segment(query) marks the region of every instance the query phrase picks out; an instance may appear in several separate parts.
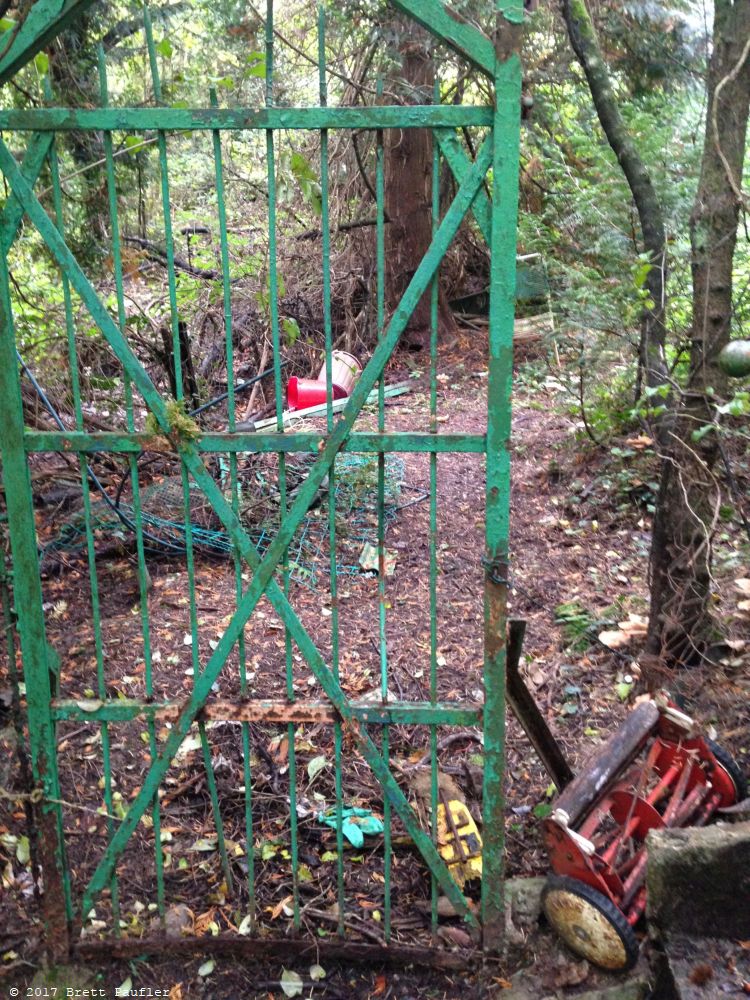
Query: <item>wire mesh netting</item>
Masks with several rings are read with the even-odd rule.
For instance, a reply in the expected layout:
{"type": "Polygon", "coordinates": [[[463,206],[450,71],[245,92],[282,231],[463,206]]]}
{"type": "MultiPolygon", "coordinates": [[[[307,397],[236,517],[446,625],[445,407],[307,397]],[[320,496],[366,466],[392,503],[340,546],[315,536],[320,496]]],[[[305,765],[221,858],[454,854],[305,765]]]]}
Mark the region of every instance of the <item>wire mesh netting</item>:
{"type": "MultiPolygon", "coordinates": [[[[355,574],[367,571],[360,560],[364,547],[377,544],[378,464],[376,455],[342,454],[336,458],[334,480],[338,574],[355,574]]],[[[146,537],[146,548],[153,552],[180,554],[185,552],[186,534],[185,503],[181,477],[172,475],[141,490],[140,518],[146,537]]],[[[278,476],[269,466],[256,462],[239,484],[239,510],[241,520],[261,556],[278,533],[281,512],[278,476]]],[[[315,589],[320,574],[329,574],[328,545],[330,480],[325,479],[315,503],[296,532],[288,552],[290,577],[297,582],[315,589]]],[[[191,483],[188,488],[190,517],[189,528],[195,548],[214,555],[231,555],[232,545],[229,536],[219,528],[215,514],[199,488],[191,483]]],[[[91,507],[92,527],[96,537],[126,540],[137,515],[132,504],[93,493],[91,507]]],[[[386,530],[395,521],[404,491],[413,492],[417,501],[428,495],[405,483],[404,460],[393,453],[385,458],[385,501],[383,517],[386,530]]],[[[66,518],[54,538],[43,546],[41,555],[84,550],[86,543],[85,513],[81,507],[66,518]]],[[[301,455],[287,465],[288,499],[299,489],[315,456],[301,455]]],[[[229,491],[228,471],[220,466],[221,484],[229,491]]]]}

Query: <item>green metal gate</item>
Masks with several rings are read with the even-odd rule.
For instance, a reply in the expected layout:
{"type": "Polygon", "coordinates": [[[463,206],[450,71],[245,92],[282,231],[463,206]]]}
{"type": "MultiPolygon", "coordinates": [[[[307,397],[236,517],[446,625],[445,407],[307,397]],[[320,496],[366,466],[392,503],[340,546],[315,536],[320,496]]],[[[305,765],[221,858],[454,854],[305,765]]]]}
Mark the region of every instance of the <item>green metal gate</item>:
{"type": "MultiPolygon", "coordinates": [[[[250,725],[260,722],[285,725],[289,741],[290,917],[301,944],[325,950],[325,940],[306,937],[300,882],[295,726],[305,722],[333,727],[338,911],[331,941],[345,939],[348,907],[344,879],[342,756],[355,747],[383,790],[383,945],[409,961],[410,950],[395,948],[391,930],[392,820],[399,819],[433,879],[433,930],[437,892],[445,894],[469,926],[481,932],[486,951],[499,948],[503,925],[504,678],[508,544],[510,391],[512,364],[520,91],[519,37],[523,0],[499,2],[495,42],[451,15],[438,0],[393,0],[395,5],[472,63],[494,83],[495,106],[327,106],[323,10],[319,17],[319,107],[273,107],[274,50],[273,3],[269,0],[266,23],[266,107],[221,109],[215,99],[201,109],[162,107],[158,62],[147,9],[145,28],[155,104],[149,107],[109,107],[105,60],[100,59],[101,107],[83,110],[54,107],[50,94],[44,109],[0,111],[0,130],[16,143],[29,136],[22,164],[0,139],[0,165],[9,194],[0,221],[0,408],[4,486],[12,541],[14,590],[24,669],[34,775],[38,789],[47,945],[56,956],[93,941],[138,954],[149,942],[130,940],[119,910],[122,853],[139,828],[150,830],[156,883],[156,919],[161,929],[170,899],[164,868],[163,782],[182,743],[197,726],[225,885],[248,915],[233,943],[247,952],[269,952],[289,945],[257,929],[250,725]],[[284,432],[275,229],[275,138],[278,130],[314,130],[320,134],[326,369],[331,372],[330,232],[328,202],[328,130],[370,129],[377,134],[377,302],[379,341],[340,417],[334,415],[329,373],[326,433],[284,432]],[[229,430],[195,437],[157,389],[126,338],[122,259],[112,133],[152,136],[158,150],[177,395],[182,389],[167,135],[204,131],[213,144],[226,336],[229,430]],[[377,455],[379,506],[379,606],[377,630],[382,698],[373,704],[353,701],[342,690],[339,660],[335,512],[330,509],[332,650],[324,657],[294,611],[287,549],[326,477],[335,477],[335,460],[342,451],[377,455]],[[184,497],[199,489],[230,538],[236,571],[236,608],[204,663],[198,655],[194,549],[189,521],[185,527],[191,631],[195,653],[192,687],[183,700],[164,704],[154,697],[148,615],[148,584],[137,458],[146,451],[173,451],[179,458],[184,497]],[[266,136],[269,234],[269,285],[277,425],[271,432],[237,432],[234,390],[232,312],[221,134],[228,130],[258,130],[266,136]],[[436,547],[438,455],[455,451],[486,456],[484,703],[438,702],[436,547]],[[59,698],[52,688],[28,455],[41,452],[77,453],[82,476],[95,666],[92,698],[59,698]],[[430,456],[430,698],[427,702],[395,701],[389,691],[383,498],[386,457],[397,452],[430,456]],[[437,407],[437,274],[440,263],[468,212],[472,212],[492,251],[486,433],[440,434],[437,407]],[[86,454],[123,453],[130,464],[145,669],[145,698],[112,697],[99,615],[99,590],[86,454]],[[76,429],[45,432],[24,429],[8,256],[25,215],[60,268],[76,429]],[[435,182],[433,240],[392,317],[385,323],[383,129],[431,129],[435,140],[433,181],[442,155],[456,179],[456,195],[440,220],[435,182]],[[471,909],[435,846],[438,726],[482,725],[484,739],[482,912],[471,909]],[[71,129],[103,134],[116,304],[111,312],[67,245],[55,136],[71,129]],[[101,734],[101,789],[107,836],[85,879],[70,862],[58,768],[58,728],[62,720],[97,726],[101,734]],[[432,289],[429,432],[386,432],[382,374],[416,305],[432,289]],[[127,399],[127,426],[117,433],[84,432],[73,296],[78,297],[121,365],[127,399]],[[232,872],[206,726],[217,719],[241,723],[244,769],[245,885],[232,872]],[[282,517],[276,537],[259,553],[238,516],[237,458],[257,452],[278,454],[282,517]],[[265,595],[284,625],[286,698],[274,702],[254,696],[243,629],[265,595]],[[431,829],[424,829],[393,773],[389,757],[389,727],[404,723],[428,727],[431,753],[431,829]],[[136,795],[123,805],[110,762],[118,725],[140,722],[149,759],[136,795]],[[301,658],[326,695],[323,703],[300,699],[293,685],[293,655],[301,658]],[[285,495],[285,463],[295,452],[315,455],[309,474],[293,498],[285,495]],[[233,655],[239,664],[240,698],[221,702],[211,694],[233,655]],[[379,403],[376,432],[353,431],[355,420],[373,391],[379,403]],[[50,216],[33,189],[46,163],[51,171],[53,204],[50,216]],[[223,489],[205,463],[215,453],[228,456],[230,489],[223,489]],[[455,131],[478,127],[484,138],[473,162],[455,131]],[[158,433],[136,428],[141,405],[156,418],[158,433]],[[488,173],[492,178],[492,202],[485,191],[488,173]]],[[[0,79],[7,79],[86,3],[38,1],[0,64],[0,79]]],[[[196,949],[212,948],[212,938],[199,937],[196,949]]],[[[149,947],[167,946],[158,934],[149,947]]]]}

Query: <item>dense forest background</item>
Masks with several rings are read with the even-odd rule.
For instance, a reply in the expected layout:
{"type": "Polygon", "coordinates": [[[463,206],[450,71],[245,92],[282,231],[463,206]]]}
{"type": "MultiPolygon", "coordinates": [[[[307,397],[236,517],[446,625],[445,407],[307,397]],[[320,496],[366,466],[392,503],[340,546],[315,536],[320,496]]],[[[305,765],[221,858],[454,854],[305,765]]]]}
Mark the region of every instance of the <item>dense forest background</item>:
{"type": "MultiPolygon", "coordinates": [[[[566,0],[560,4],[528,4],[523,47],[524,78],[519,254],[533,261],[551,319],[544,333],[544,351],[580,416],[581,438],[622,458],[653,459],[638,489],[647,515],[655,514],[649,651],[656,657],[684,663],[707,651],[715,639],[710,607],[712,544],[727,523],[747,529],[746,390],[729,384],[714,363],[729,336],[741,336],[750,318],[750,268],[742,178],[750,71],[747,64],[747,14],[740,3],[674,3],[566,0]]],[[[195,1],[150,5],[164,104],[180,107],[342,104],[425,101],[485,103],[492,98],[486,81],[383,3],[347,1],[326,8],[326,92],[321,98],[316,7],[287,2],[275,5],[273,83],[267,84],[268,34],[264,11],[243,0],[195,1]]],[[[279,263],[279,310],[289,371],[310,372],[319,356],[324,329],[321,257],[321,183],[319,134],[290,131],[278,135],[270,169],[263,134],[239,131],[222,135],[234,329],[240,361],[238,377],[253,375],[269,365],[270,318],[268,202],[269,169],[273,171],[279,263]]],[[[185,392],[195,408],[226,388],[214,153],[210,135],[188,134],[169,137],[170,192],[177,270],[176,295],[187,357],[185,392]]],[[[98,3],[4,90],[1,101],[21,108],[48,103],[86,108],[103,102],[100,59],[107,61],[107,99],[114,105],[139,106],[155,100],[139,2],[98,3]]],[[[169,300],[157,137],[114,133],[119,215],[127,277],[127,331],[165,392],[170,392],[169,300]]],[[[375,279],[375,136],[330,136],[328,181],[332,230],[332,319],[335,346],[366,354],[377,338],[375,279]]],[[[61,410],[70,410],[62,285],[42,242],[29,226],[14,246],[11,262],[19,348],[61,410]]],[[[72,131],[58,142],[67,241],[116,307],[103,139],[72,131]]],[[[387,302],[396,302],[431,231],[425,164],[432,156],[430,143],[399,134],[386,137],[387,302]]],[[[481,310],[488,294],[489,254],[475,225],[467,221],[441,272],[441,337],[449,344],[456,331],[449,303],[481,310]]],[[[97,331],[81,312],[78,330],[88,332],[81,359],[84,388],[99,403],[84,415],[94,428],[114,427],[125,389],[97,331]]],[[[492,33],[492,13],[470,0],[455,5],[458,14],[492,33]]],[[[404,343],[415,351],[424,348],[426,321],[417,309],[404,343]]],[[[259,388],[242,408],[244,418],[270,412],[273,404],[259,388]]],[[[454,183],[445,165],[440,174],[440,203],[448,203],[454,183]]],[[[31,396],[28,421],[48,421],[31,396]]],[[[479,138],[465,134],[461,139],[472,156],[479,138]]],[[[51,208],[50,179],[40,182],[51,208]]]]}

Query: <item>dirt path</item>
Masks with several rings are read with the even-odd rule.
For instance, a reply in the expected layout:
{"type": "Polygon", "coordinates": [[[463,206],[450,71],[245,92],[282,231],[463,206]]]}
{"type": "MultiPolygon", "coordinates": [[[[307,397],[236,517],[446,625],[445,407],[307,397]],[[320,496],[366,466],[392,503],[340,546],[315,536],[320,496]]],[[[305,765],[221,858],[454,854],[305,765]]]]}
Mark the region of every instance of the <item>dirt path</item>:
{"type": "MultiPolygon", "coordinates": [[[[630,661],[637,648],[615,655],[596,641],[597,632],[627,615],[644,613],[648,515],[638,489],[638,470],[621,476],[623,463],[601,454],[592,457],[574,438],[577,418],[567,414],[561,387],[537,368],[534,390],[517,390],[513,424],[511,614],[528,620],[523,674],[573,766],[619,724],[632,697],[648,683],[630,661]]],[[[227,837],[239,896],[229,898],[215,847],[215,829],[199,745],[193,739],[167,776],[162,807],[168,903],[191,906],[193,915],[227,930],[247,908],[242,745],[239,727],[228,723],[212,725],[208,733],[227,837]]],[[[482,701],[483,473],[481,456],[445,455],[438,458],[438,695],[440,699],[482,701]]],[[[405,455],[400,506],[385,541],[397,560],[387,583],[388,688],[394,698],[422,701],[430,697],[429,554],[429,501],[417,499],[429,488],[429,456],[405,455]]],[[[195,660],[205,665],[235,606],[235,580],[230,563],[200,557],[195,572],[197,642],[191,636],[188,576],[184,562],[150,558],[149,620],[154,698],[182,698],[192,685],[195,660]]],[[[270,932],[283,933],[289,921],[289,744],[285,726],[250,727],[258,917],[270,932]]],[[[335,864],[321,860],[335,848],[335,838],[314,817],[334,800],[333,742],[330,727],[297,727],[293,755],[297,772],[302,904],[320,912],[335,902],[335,864]],[[310,762],[323,757],[324,767],[311,779],[310,762]]],[[[60,726],[60,766],[66,830],[75,885],[79,892],[101,856],[107,837],[107,821],[95,814],[102,804],[101,730],[73,723],[60,726]]],[[[98,560],[105,676],[110,697],[145,697],[147,680],[133,562],[117,557],[98,560]]],[[[87,572],[82,559],[72,556],[62,574],[45,579],[50,639],[62,658],[61,695],[77,699],[95,697],[97,668],[87,572]]],[[[547,807],[549,782],[514,718],[508,724],[507,836],[509,874],[543,874],[547,867],[539,836],[539,817],[547,807]]],[[[341,686],[350,697],[361,697],[380,685],[377,579],[349,572],[339,579],[341,686]]],[[[263,600],[245,631],[246,670],[253,697],[283,698],[289,682],[299,699],[323,694],[294,649],[288,673],[283,627],[270,606],[263,600]]],[[[439,380],[440,431],[483,432],[485,421],[483,362],[465,354],[444,360],[439,380]]],[[[121,919],[136,934],[148,928],[156,892],[152,825],[140,824],[119,868],[121,919]]],[[[394,937],[405,942],[429,941],[428,920],[421,914],[429,897],[429,881],[407,846],[396,849],[393,877],[394,937]]],[[[741,706],[742,682],[730,671],[714,676],[710,691],[698,671],[683,685],[699,715],[710,720],[720,704],[735,751],[748,747],[741,706]]],[[[370,914],[384,904],[380,839],[356,861],[347,854],[345,884],[354,926],[380,933],[370,914]]],[[[149,757],[147,726],[137,721],[110,727],[114,787],[124,808],[140,786],[149,757]]],[[[323,543],[316,589],[291,583],[291,603],[326,657],[331,653],[331,604],[323,543]]],[[[480,816],[481,762],[475,733],[446,742],[439,762],[461,787],[475,815],[480,816]]],[[[427,727],[401,726],[391,729],[391,761],[407,790],[430,743],[427,727]]],[[[381,811],[382,792],[345,737],[343,751],[343,801],[381,811]]],[[[387,430],[428,429],[428,398],[423,377],[414,391],[387,408],[387,430]]],[[[216,697],[239,695],[239,662],[235,652],[216,683],[216,697]]],[[[331,923],[310,916],[304,921],[309,933],[328,933],[331,923]]],[[[98,905],[98,918],[111,921],[109,902],[98,905]]],[[[370,412],[360,429],[375,426],[370,412]]],[[[24,918],[14,906],[13,924],[24,918]]]]}

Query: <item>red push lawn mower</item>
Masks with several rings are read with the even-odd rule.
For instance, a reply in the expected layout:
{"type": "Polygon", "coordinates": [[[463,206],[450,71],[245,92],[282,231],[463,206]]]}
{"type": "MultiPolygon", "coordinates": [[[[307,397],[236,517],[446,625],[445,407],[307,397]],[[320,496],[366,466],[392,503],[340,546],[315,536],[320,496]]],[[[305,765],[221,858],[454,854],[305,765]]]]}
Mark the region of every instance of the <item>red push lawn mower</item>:
{"type": "Polygon", "coordinates": [[[636,962],[639,944],[633,929],[645,910],[647,853],[645,842],[649,830],[704,825],[721,809],[729,808],[747,797],[747,786],[742,772],[729,753],[699,732],[694,722],[664,695],[639,703],[622,725],[575,777],[519,671],[526,622],[511,619],[509,626],[506,684],[508,702],[560,793],[550,816],[544,822],[544,837],[553,870],[542,893],[542,906],[549,921],[573,951],[606,970],[626,970],[636,962]]]}
{"type": "Polygon", "coordinates": [[[733,805],[746,796],[745,780],[737,764],[723,749],[698,732],[693,721],[665,699],[643,702],[632,711],[622,726],[559,795],[544,825],[544,836],[554,874],[550,875],[542,895],[543,909],[549,921],[571,949],[598,966],[612,970],[628,970],[637,960],[638,942],[633,929],[646,907],[647,833],[653,829],[705,825],[719,810],[733,805]]]}

